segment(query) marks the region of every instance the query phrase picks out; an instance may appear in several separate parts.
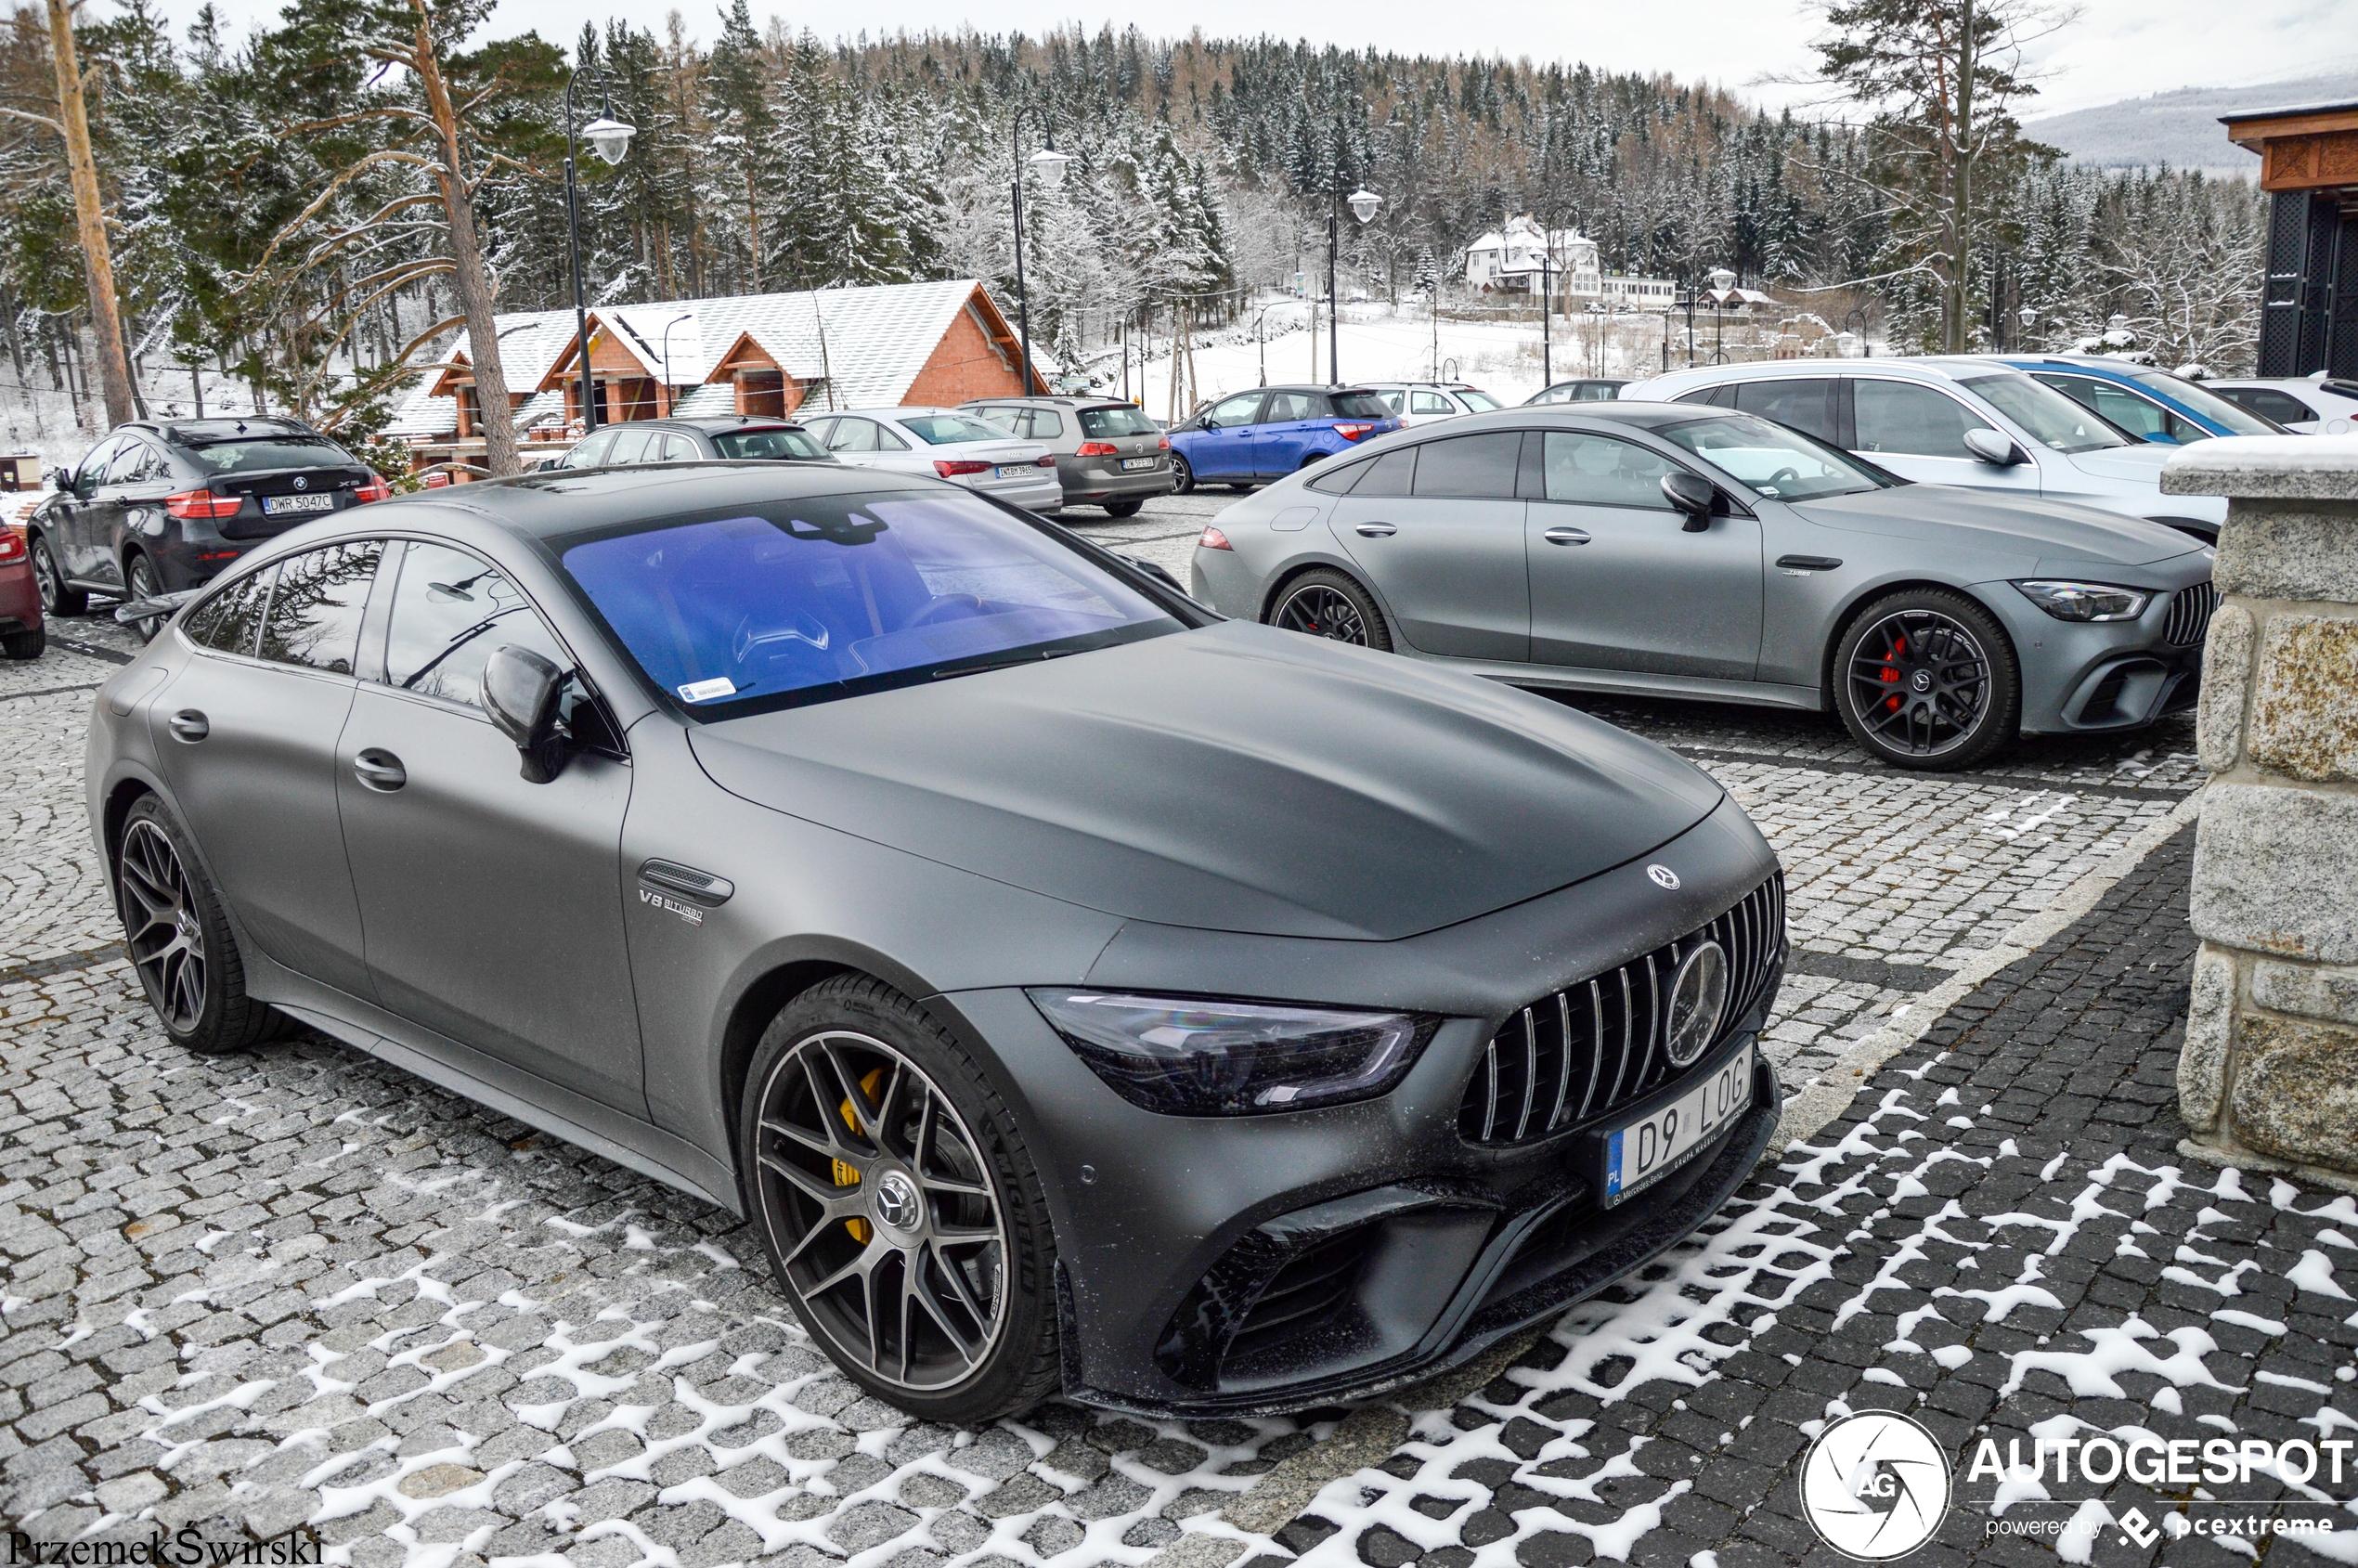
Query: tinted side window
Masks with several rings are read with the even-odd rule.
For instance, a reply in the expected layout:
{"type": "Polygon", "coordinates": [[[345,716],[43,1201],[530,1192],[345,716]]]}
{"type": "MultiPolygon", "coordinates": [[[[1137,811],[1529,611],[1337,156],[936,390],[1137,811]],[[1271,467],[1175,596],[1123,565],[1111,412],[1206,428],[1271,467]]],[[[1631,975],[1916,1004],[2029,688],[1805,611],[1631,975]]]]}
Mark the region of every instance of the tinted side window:
{"type": "Polygon", "coordinates": [[[1574,400],[1614,400],[1618,389],[1613,382],[1583,382],[1574,394],[1574,400]]]}
{"type": "Polygon", "coordinates": [[[1955,399],[1934,388],[1907,382],[1863,378],[1855,382],[1855,418],[1859,451],[1965,459],[1975,456],[1963,441],[1965,432],[1988,425],[1955,399]]]}
{"type": "Polygon", "coordinates": [[[273,662],[295,664],[348,676],[355,668],[360,625],[382,545],[373,539],[325,547],[282,560],[258,646],[258,656],[273,662]]]}
{"type": "Polygon", "coordinates": [[[386,662],[388,681],[395,686],[472,706],[480,706],[481,672],[490,654],[500,645],[516,644],[539,653],[563,668],[572,661],[520,591],[497,569],[472,554],[445,546],[412,542],[404,552],[391,610],[386,662]]]}
{"type": "Polygon", "coordinates": [[[76,472],[75,490],[85,497],[94,491],[125,444],[120,437],[104,442],[85,456],[76,472]]]}
{"type": "Polygon", "coordinates": [[[602,465],[606,452],[612,447],[614,434],[609,431],[599,431],[578,442],[561,460],[560,466],[566,468],[590,468],[602,465]]]}
{"type": "Polygon", "coordinates": [[[1306,482],[1305,488],[1329,494],[1350,494],[1377,460],[1364,460],[1356,462],[1341,466],[1306,482]]]}
{"type": "Polygon", "coordinates": [[[1665,511],[1672,510],[1661,488],[1662,477],[1680,470],[1668,460],[1649,449],[1617,438],[1575,432],[1550,432],[1545,435],[1544,460],[1547,499],[1665,511]]]}
{"type": "Polygon", "coordinates": [[[276,570],[275,564],[240,577],[224,586],[191,611],[183,625],[183,633],[197,645],[232,654],[252,655],[268,596],[269,586],[276,570]]]}
{"type": "Polygon", "coordinates": [[[609,465],[624,465],[636,463],[644,460],[651,434],[643,431],[625,429],[616,432],[614,444],[604,460],[609,465]]]}
{"type": "Polygon", "coordinates": [[[1270,395],[1266,408],[1259,423],[1276,423],[1304,421],[1314,417],[1312,398],[1303,394],[1282,392],[1270,395]]]}
{"type": "Polygon", "coordinates": [[[117,453],[111,460],[102,481],[105,485],[119,486],[136,483],[147,465],[149,450],[145,444],[135,439],[125,438],[117,453]]]}
{"type": "Polygon", "coordinates": [[[1407,447],[1386,453],[1367,465],[1365,474],[1351,492],[1355,497],[1397,497],[1410,495],[1417,468],[1419,447],[1407,447]]]}
{"type": "Polygon", "coordinates": [[[1831,444],[1837,440],[1833,395],[1836,383],[1829,378],[1770,379],[1739,385],[1735,406],[1742,410],[1787,425],[1831,444]]]}
{"type": "Polygon", "coordinates": [[[1208,424],[1214,423],[1222,427],[1232,427],[1252,422],[1262,399],[1262,394],[1256,391],[1231,397],[1215,404],[1206,416],[1208,424]]]}
{"type": "Polygon", "coordinates": [[[1420,497],[1490,498],[1512,499],[1516,493],[1516,475],[1522,433],[1510,431],[1463,436],[1425,443],[1420,448],[1412,492],[1420,497]]]}

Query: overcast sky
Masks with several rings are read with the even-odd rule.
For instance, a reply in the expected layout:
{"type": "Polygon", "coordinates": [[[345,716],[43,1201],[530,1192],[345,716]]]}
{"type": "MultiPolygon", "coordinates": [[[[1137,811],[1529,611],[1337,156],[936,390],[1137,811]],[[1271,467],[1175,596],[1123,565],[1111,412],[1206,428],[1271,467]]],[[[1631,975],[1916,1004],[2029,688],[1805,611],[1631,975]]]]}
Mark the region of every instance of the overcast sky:
{"type": "MultiPolygon", "coordinates": [[[[1069,0],[978,8],[965,0],[871,0],[855,9],[752,2],[758,25],[773,14],[830,37],[856,25],[874,34],[901,30],[1044,31],[1059,22],[1138,27],[1161,35],[1196,26],[1211,35],[1279,34],[1349,46],[1426,54],[1492,53],[1713,80],[1774,104],[1794,98],[1793,89],[1758,84],[1761,78],[1806,71],[1815,16],[1803,0],[1719,0],[1715,4],[1632,4],[1627,0],[1497,0],[1460,6],[1438,0],[1313,0],[1275,7],[1262,0],[1197,0],[1184,9],[1152,0],[1095,0],[1084,9],[1069,0]]],[[[2079,19],[2041,47],[2050,76],[2036,110],[2049,113],[2188,86],[2241,86],[2358,66],[2358,0],[2085,0],[2079,19]]],[[[502,34],[532,31],[569,45],[585,19],[622,18],[659,32],[669,11],[680,9],[693,36],[707,41],[719,29],[714,0],[500,0],[490,25],[502,34]]],[[[274,17],[281,0],[215,0],[224,16],[244,25],[274,17]]],[[[186,20],[202,0],[165,0],[169,10],[186,20]]],[[[96,0],[89,11],[105,15],[108,0],[96,0]]]]}

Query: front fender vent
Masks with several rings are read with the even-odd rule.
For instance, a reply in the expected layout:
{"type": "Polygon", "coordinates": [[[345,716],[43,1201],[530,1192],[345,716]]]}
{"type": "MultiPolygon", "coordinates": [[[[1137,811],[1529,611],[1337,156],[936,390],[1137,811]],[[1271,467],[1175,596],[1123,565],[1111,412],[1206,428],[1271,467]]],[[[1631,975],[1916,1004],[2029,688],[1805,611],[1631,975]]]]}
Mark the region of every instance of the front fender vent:
{"type": "Polygon", "coordinates": [[[1785,947],[1784,888],[1780,873],[1763,883],[1726,913],[1684,937],[1605,973],[1533,1001],[1492,1038],[1460,1103],[1459,1132],[1468,1142],[1485,1147],[1509,1147],[1535,1140],[1639,1098],[1675,1075],[1662,1042],[1669,983],[1680,961],[1704,940],[1717,940],[1730,963],[1729,1001],[1715,1046],[1730,1034],[1759,1000],[1781,959],[1785,947]]]}

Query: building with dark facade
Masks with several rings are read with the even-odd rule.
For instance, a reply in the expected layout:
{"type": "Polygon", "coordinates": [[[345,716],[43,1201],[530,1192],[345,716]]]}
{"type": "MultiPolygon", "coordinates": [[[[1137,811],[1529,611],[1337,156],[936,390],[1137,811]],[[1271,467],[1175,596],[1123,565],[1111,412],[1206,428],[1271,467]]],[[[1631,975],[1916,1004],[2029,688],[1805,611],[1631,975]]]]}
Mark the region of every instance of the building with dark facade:
{"type": "Polygon", "coordinates": [[[2263,377],[2302,376],[2323,370],[2338,377],[2358,378],[2358,101],[2259,110],[2222,119],[2230,139],[2262,157],[2261,188],[2273,195],[2257,373],[2263,377]]]}

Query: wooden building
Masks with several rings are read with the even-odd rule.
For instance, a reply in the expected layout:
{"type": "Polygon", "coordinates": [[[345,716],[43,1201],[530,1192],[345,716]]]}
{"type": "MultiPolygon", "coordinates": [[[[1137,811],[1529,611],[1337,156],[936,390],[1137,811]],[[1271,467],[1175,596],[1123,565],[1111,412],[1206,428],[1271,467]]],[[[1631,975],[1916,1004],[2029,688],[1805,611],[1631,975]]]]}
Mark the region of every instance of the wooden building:
{"type": "Polygon", "coordinates": [[[2358,378],[2358,100],[2248,111],[2222,119],[2230,139],[2262,157],[2261,187],[2273,196],[2257,374],[2269,377],[2302,376],[2323,370],[2336,376],[2358,378]]]}
{"type": "MultiPolygon", "coordinates": [[[[952,280],[593,308],[589,313],[589,378],[602,423],[713,414],[790,415],[803,410],[959,403],[970,398],[1046,391],[1045,372],[1037,362],[1025,383],[1018,336],[978,280],[952,280]]],[[[526,452],[560,450],[581,434],[583,382],[575,314],[563,310],[499,315],[497,319],[512,418],[526,452]]],[[[463,332],[437,368],[424,376],[387,432],[415,447],[421,463],[480,463],[485,444],[469,343],[463,332]]]]}

